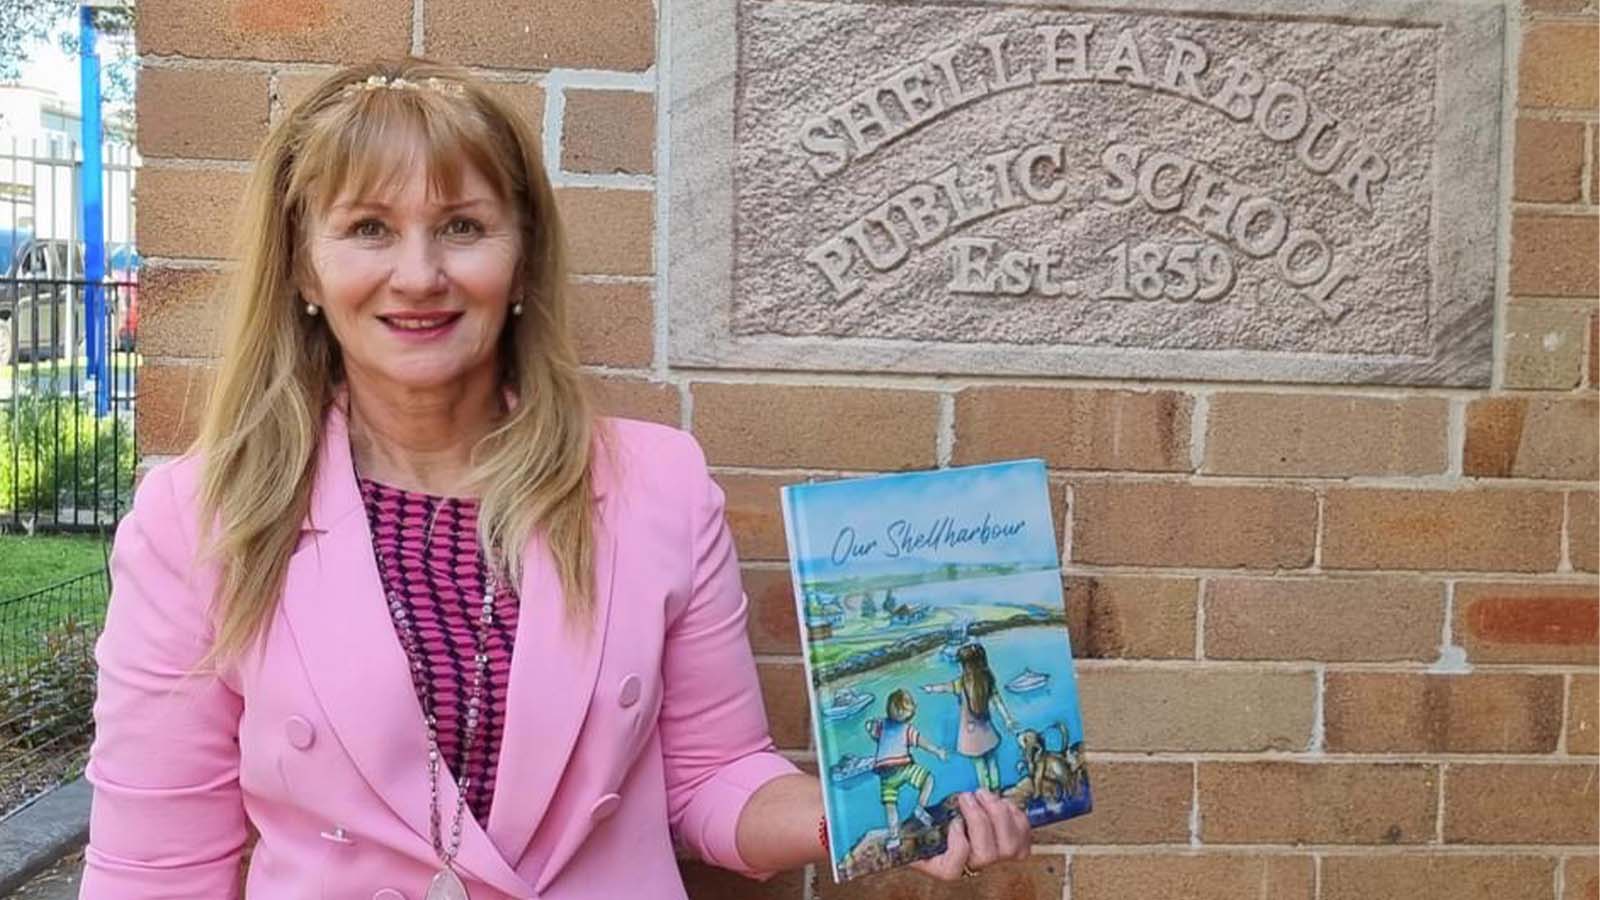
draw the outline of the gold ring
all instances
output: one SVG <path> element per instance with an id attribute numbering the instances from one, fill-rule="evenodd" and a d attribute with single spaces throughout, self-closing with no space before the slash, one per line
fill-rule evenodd
<path id="1" fill-rule="evenodd" d="M 963 864 L 962 875 L 963 878 L 973 878 L 979 876 L 978 872 Z"/>

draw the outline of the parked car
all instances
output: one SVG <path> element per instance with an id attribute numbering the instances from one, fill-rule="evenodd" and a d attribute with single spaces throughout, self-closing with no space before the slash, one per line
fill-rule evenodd
<path id="1" fill-rule="evenodd" d="M 30 239 L 21 243 L 0 280 L 0 366 L 15 360 L 41 360 L 65 355 L 68 338 L 81 354 L 84 343 L 84 292 L 81 282 L 84 273 L 83 244 L 59 239 Z M 107 278 L 119 286 L 105 291 L 106 302 L 114 305 L 115 347 L 124 351 L 133 349 L 137 324 L 137 253 L 121 247 L 108 257 Z"/>

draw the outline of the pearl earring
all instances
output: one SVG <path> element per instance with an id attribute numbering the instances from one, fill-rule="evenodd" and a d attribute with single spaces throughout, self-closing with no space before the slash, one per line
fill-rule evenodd
<path id="1" fill-rule="evenodd" d="M 520 301 L 512 305 L 511 309 L 511 313 L 513 316 L 520 317 L 523 311 L 523 305 Z"/>
<path id="2" fill-rule="evenodd" d="M 305 311 L 308 316 L 314 317 L 320 314 L 320 308 L 315 304 L 308 301 L 305 305 Z"/>

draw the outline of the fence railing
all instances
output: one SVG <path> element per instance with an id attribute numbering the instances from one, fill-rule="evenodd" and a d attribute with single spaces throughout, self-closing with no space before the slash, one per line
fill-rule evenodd
<path id="1" fill-rule="evenodd" d="M 92 738 L 92 709 L 95 691 L 94 645 L 103 625 L 109 585 L 106 570 L 102 569 L 11 600 L 0 601 L 0 819 L 5 817 L 82 770 Z"/>
<path id="2" fill-rule="evenodd" d="M 111 529 L 129 503 L 137 454 L 134 420 L 139 361 L 136 344 L 138 289 L 134 280 L 110 281 L 95 286 L 81 280 L 0 277 L 0 531 L 94 531 Z M 98 331 L 105 349 L 99 371 L 92 371 L 86 343 L 91 290 L 101 295 Z"/>

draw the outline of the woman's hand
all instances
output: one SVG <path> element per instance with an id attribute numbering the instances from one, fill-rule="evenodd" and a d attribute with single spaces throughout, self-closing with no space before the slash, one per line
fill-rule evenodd
<path id="1" fill-rule="evenodd" d="M 939 856 L 914 863 L 912 867 L 934 878 L 949 881 L 1001 861 L 1026 859 L 1031 853 L 1031 832 L 1024 812 L 998 795 L 986 790 L 957 795 L 960 814 L 950 822 L 947 832 L 947 850 Z"/>

